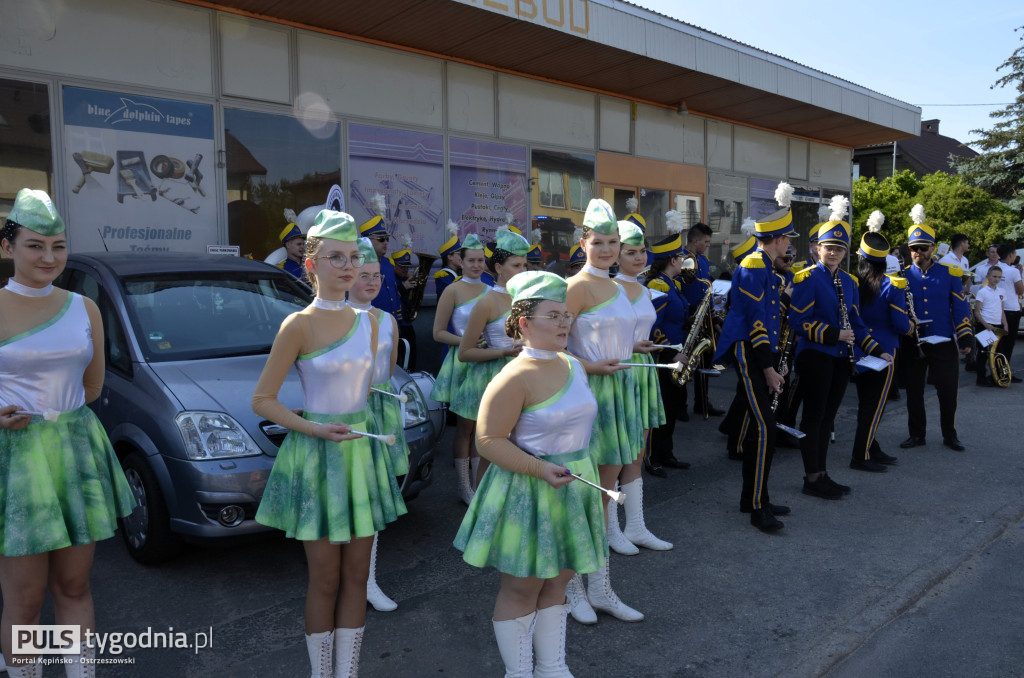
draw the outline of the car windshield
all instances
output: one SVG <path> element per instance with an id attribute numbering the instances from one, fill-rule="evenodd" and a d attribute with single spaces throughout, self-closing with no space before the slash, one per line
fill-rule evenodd
<path id="1" fill-rule="evenodd" d="M 205 359 L 268 353 L 282 321 L 289 315 L 307 306 L 311 299 L 305 288 L 285 275 L 278 276 L 244 272 L 214 273 L 201 272 L 198 278 L 183 279 L 182 274 L 128 277 L 124 279 L 125 292 L 138 340 L 150 362 Z"/>

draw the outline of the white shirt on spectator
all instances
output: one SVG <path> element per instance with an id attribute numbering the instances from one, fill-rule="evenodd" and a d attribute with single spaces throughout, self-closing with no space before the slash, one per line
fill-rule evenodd
<path id="1" fill-rule="evenodd" d="M 1003 277 L 999 284 L 998 288 L 1003 297 L 1004 310 L 1011 311 L 1021 311 L 1020 300 L 1016 291 L 1016 283 L 1021 282 L 1021 274 L 1015 266 L 1001 262 L 997 265 L 1003 270 Z"/>
<path id="2" fill-rule="evenodd" d="M 1003 299 L 999 289 L 992 289 L 990 286 L 986 285 L 976 292 L 976 304 L 980 306 L 980 315 L 986 322 L 998 328 L 1002 328 L 1003 303 Z"/>
<path id="3" fill-rule="evenodd" d="M 958 266 L 965 272 L 969 272 L 969 263 L 966 257 L 959 257 L 952 250 L 939 259 L 939 263 Z"/>

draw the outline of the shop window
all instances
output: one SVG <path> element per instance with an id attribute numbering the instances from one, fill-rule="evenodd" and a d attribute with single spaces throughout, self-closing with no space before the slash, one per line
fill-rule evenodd
<path id="1" fill-rule="evenodd" d="M 593 196 L 593 182 L 591 177 L 578 175 L 569 175 L 570 193 L 570 202 L 571 208 L 575 211 L 584 212 Z"/>
<path id="2" fill-rule="evenodd" d="M 708 171 L 708 203 L 710 208 L 707 217 L 709 226 L 717 233 L 728 235 L 739 235 L 742 223 L 746 215 L 745 208 L 747 201 L 747 187 L 748 179 L 744 176 Z M 735 238 L 730 239 L 735 242 Z"/>
<path id="3" fill-rule="evenodd" d="M 0 147 L 3 151 L 0 155 L 0 217 L 5 217 L 9 213 L 17 193 L 22 188 L 40 189 L 53 195 L 53 172 L 48 87 L 44 84 L 5 79 L 0 79 Z"/>
<path id="4" fill-rule="evenodd" d="M 529 229 L 528 214 L 529 210 L 527 185 L 528 155 L 525 147 L 513 145 L 449 137 L 449 154 L 450 218 L 458 224 L 460 239 L 473 232 L 485 243 L 493 241 L 497 229 L 509 222 L 509 214 L 513 224 L 527 236 Z M 448 238 L 444 237 L 438 241 L 438 245 Z"/>
<path id="5" fill-rule="evenodd" d="M 563 174 L 558 172 L 540 169 L 539 173 L 540 201 L 542 206 L 563 209 L 566 207 L 563 178 Z"/>
<path id="6" fill-rule="evenodd" d="M 532 228 L 540 230 L 542 247 L 547 258 L 553 255 L 562 260 L 567 259 L 573 242 L 573 234 L 576 228 L 581 226 L 586 209 L 594 194 L 595 159 L 592 155 L 543 150 L 533 150 L 531 156 L 531 204 L 533 217 Z M 567 186 L 569 193 L 567 201 L 566 190 Z"/>
<path id="7" fill-rule="evenodd" d="M 229 108 L 224 110 L 229 232 L 229 243 L 240 246 L 242 254 L 262 259 L 280 247 L 279 234 L 286 224 L 285 209 L 293 210 L 297 214 L 310 207 L 323 204 L 332 185 L 340 183 L 340 125 L 334 121 L 322 121 L 314 127 L 292 116 L 262 113 Z"/>

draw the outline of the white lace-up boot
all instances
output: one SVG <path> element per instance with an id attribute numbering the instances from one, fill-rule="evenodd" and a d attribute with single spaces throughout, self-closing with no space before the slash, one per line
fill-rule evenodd
<path id="1" fill-rule="evenodd" d="M 638 611 L 628 606 L 621 601 L 612 589 L 610 581 L 609 561 L 606 561 L 605 566 L 596 572 L 588 574 L 587 596 L 593 609 L 602 611 L 620 620 L 631 622 L 644 620 L 644 615 Z"/>
<path id="2" fill-rule="evenodd" d="M 333 670 L 334 631 L 306 634 L 306 643 L 312 669 L 311 678 L 331 678 Z"/>
<path id="3" fill-rule="evenodd" d="M 621 555 L 629 556 L 638 554 L 639 550 L 623 533 L 620 527 L 618 516 L 618 504 L 609 498 L 606 502 L 607 526 L 607 532 L 609 547 L 611 550 Z M 627 496 L 627 515 L 628 513 L 628 494 Z"/>
<path id="4" fill-rule="evenodd" d="M 457 488 L 460 499 L 468 506 L 472 501 L 474 494 L 470 465 L 471 466 L 470 458 L 462 459 L 456 458 L 454 460 L 457 478 Z"/>
<path id="5" fill-rule="evenodd" d="M 376 611 L 387 612 L 395 610 L 398 606 L 396 602 L 388 597 L 379 587 L 376 580 L 376 568 L 378 541 L 378 532 L 374 536 L 371 554 L 369 573 L 367 584 L 367 600 Z"/>
<path id="6" fill-rule="evenodd" d="M 533 678 L 533 645 L 534 627 L 537 615 L 536 611 L 515 619 L 504 621 L 492 621 L 495 635 L 502 660 L 505 665 L 505 678 Z"/>
<path id="7" fill-rule="evenodd" d="M 335 628 L 335 644 L 333 678 L 357 678 L 361 645 L 365 626 L 357 628 Z"/>
<path id="8" fill-rule="evenodd" d="M 597 623 L 597 615 L 593 608 L 588 601 L 581 574 L 575 574 L 570 580 L 566 588 L 566 594 L 569 606 L 570 612 L 574 620 L 582 624 L 589 625 Z"/>
<path id="9" fill-rule="evenodd" d="M 646 528 L 643 511 L 643 483 L 642 478 L 638 478 L 620 489 L 626 494 L 625 502 L 626 526 L 624 533 L 624 538 L 634 545 L 657 551 L 665 551 L 673 549 L 673 544 L 656 537 Z M 611 535 L 609 531 L 609 542 L 611 542 Z"/>
<path id="10" fill-rule="evenodd" d="M 95 678 L 96 672 L 95 658 L 97 649 L 84 643 L 80 643 L 76 654 L 68 655 L 64 657 L 72 663 L 65 664 L 65 670 L 67 678 Z"/>
<path id="11" fill-rule="evenodd" d="M 565 652 L 568 609 L 567 603 L 538 610 L 533 638 L 535 663 L 534 678 L 574 678 L 565 663 Z"/>
<path id="12" fill-rule="evenodd" d="M 39 661 L 40 657 L 36 657 L 30 662 L 14 666 L 8 664 L 5 669 L 9 678 L 42 678 L 43 672 L 43 666 Z"/>

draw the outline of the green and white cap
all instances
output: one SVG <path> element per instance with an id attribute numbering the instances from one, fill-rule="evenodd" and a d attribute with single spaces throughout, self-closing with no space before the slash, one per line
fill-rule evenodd
<path id="1" fill-rule="evenodd" d="M 506 285 L 506 289 L 510 295 L 512 304 L 518 301 L 534 299 L 548 300 L 562 303 L 566 301 L 567 285 L 566 280 L 555 274 L 544 271 L 524 271 L 512 277 Z"/>
<path id="2" fill-rule="evenodd" d="M 620 240 L 624 245 L 635 246 L 645 246 L 644 236 L 644 232 L 635 222 L 626 220 L 621 220 L 617 222 Z"/>
<path id="3" fill-rule="evenodd" d="M 516 256 L 526 257 L 530 249 L 530 244 L 523 236 L 514 232 L 507 227 L 503 227 L 496 232 L 496 248 L 504 250 Z"/>
<path id="4" fill-rule="evenodd" d="M 360 255 L 362 255 L 364 264 L 367 263 L 378 263 L 379 259 L 371 242 L 368 237 L 360 237 L 358 240 L 358 247 Z"/>
<path id="5" fill-rule="evenodd" d="M 476 234 L 470 234 L 463 240 L 462 249 L 469 250 L 484 250 L 485 247 Z"/>
<path id="6" fill-rule="evenodd" d="M 47 193 L 40 190 L 23 188 L 18 193 L 7 219 L 27 229 L 44 236 L 54 236 L 65 232 L 65 225 Z"/>
<path id="7" fill-rule="evenodd" d="M 613 235 L 618 233 L 618 225 L 614 212 L 609 204 L 602 199 L 592 199 L 589 203 L 583 221 L 583 226 L 603 235 Z"/>
<path id="8" fill-rule="evenodd" d="M 318 213 L 312 226 L 307 233 L 307 237 L 330 239 L 346 242 L 355 242 L 359 236 L 359 231 L 353 217 L 346 213 L 324 209 Z"/>

